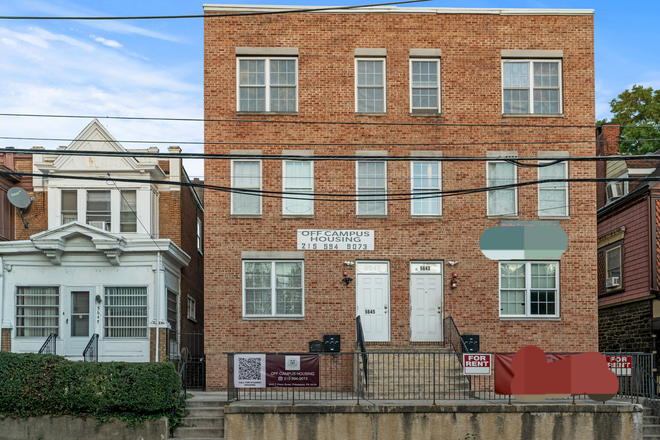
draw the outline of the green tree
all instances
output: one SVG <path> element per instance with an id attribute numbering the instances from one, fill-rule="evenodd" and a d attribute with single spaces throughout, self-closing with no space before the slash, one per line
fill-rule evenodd
<path id="1" fill-rule="evenodd" d="M 626 90 L 610 102 L 611 110 L 613 116 L 609 123 L 617 123 L 622 125 L 620 139 L 627 141 L 619 143 L 619 152 L 630 154 L 644 154 L 648 152 L 654 152 L 660 149 L 660 141 L 654 140 L 650 141 L 644 139 L 660 139 L 660 90 L 654 90 L 650 87 L 646 88 L 639 85 L 634 85 L 631 90 Z M 599 120 L 596 125 L 609 122 L 605 120 Z"/>

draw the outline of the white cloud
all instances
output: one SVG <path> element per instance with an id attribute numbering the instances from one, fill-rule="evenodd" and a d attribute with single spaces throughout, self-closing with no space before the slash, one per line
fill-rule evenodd
<path id="1" fill-rule="evenodd" d="M 114 40 L 109 40 L 102 37 L 96 37 L 94 38 L 94 36 L 90 35 L 94 40 L 103 44 L 104 45 L 115 48 L 120 48 L 124 46 L 118 42 Z"/>

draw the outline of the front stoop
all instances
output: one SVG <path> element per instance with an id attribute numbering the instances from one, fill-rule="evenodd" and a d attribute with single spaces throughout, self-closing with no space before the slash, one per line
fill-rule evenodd
<path id="1" fill-rule="evenodd" d="M 194 400 L 188 400 L 186 403 L 186 415 L 182 420 L 182 427 L 175 429 L 173 438 L 193 440 L 222 440 L 224 437 L 224 407 L 227 401 Z"/>
<path id="2" fill-rule="evenodd" d="M 643 414 L 643 440 L 660 440 L 660 416 L 654 416 L 651 409 L 645 407 Z"/>

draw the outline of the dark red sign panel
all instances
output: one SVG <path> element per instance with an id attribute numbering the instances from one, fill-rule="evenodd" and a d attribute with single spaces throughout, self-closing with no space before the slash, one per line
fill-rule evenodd
<path id="1" fill-rule="evenodd" d="M 268 354 L 266 357 L 266 387 L 319 387 L 319 355 L 278 355 Z"/>

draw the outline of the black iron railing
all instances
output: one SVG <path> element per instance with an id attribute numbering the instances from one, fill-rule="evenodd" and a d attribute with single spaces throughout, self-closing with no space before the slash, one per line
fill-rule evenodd
<path id="1" fill-rule="evenodd" d="M 635 370 L 636 384 L 639 391 L 638 396 L 642 398 L 642 402 L 638 402 L 651 409 L 654 415 L 656 416 L 660 415 L 660 385 L 649 372 L 640 365 L 639 364 Z"/>
<path id="2" fill-rule="evenodd" d="M 365 389 L 368 389 L 369 380 L 368 377 L 368 355 L 366 350 L 366 346 L 363 329 L 361 321 L 361 317 L 358 315 L 356 318 L 356 333 L 358 346 L 361 352 L 362 368 L 364 376 L 364 383 Z M 359 386 L 358 389 L 362 389 Z"/>
<path id="3" fill-rule="evenodd" d="M 54 333 L 50 333 L 46 340 L 38 352 L 38 354 L 56 354 L 56 340 L 58 335 Z"/>
<path id="4" fill-rule="evenodd" d="M 88 343 L 83 353 L 83 360 L 86 362 L 98 362 L 98 344 L 99 334 L 93 334 Z"/>
<path id="5" fill-rule="evenodd" d="M 206 383 L 205 379 L 206 375 L 206 361 L 204 353 L 204 334 L 201 332 L 177 332 L 170 329 L 167 334 L 167 342 L 166 346 L 168 350 L 167 356 L 169 361 L 173 362 L 177 371 L 181 372 L 182 366 L 187 363 L 187 387 L 191 389 L 201 390 L 205 390 Z"/>
<path id="6" fill-rule="evenodd" d="M 462 362 L 461 354 L 467 352 L 468 352 L 467 346 L 460 333 L 452 317 L 450 316 L 445 318 L 443 322 L 444 328 L 444 343 L 454 349 L 454 350 L 459 357 L 459 361 Z"/>

